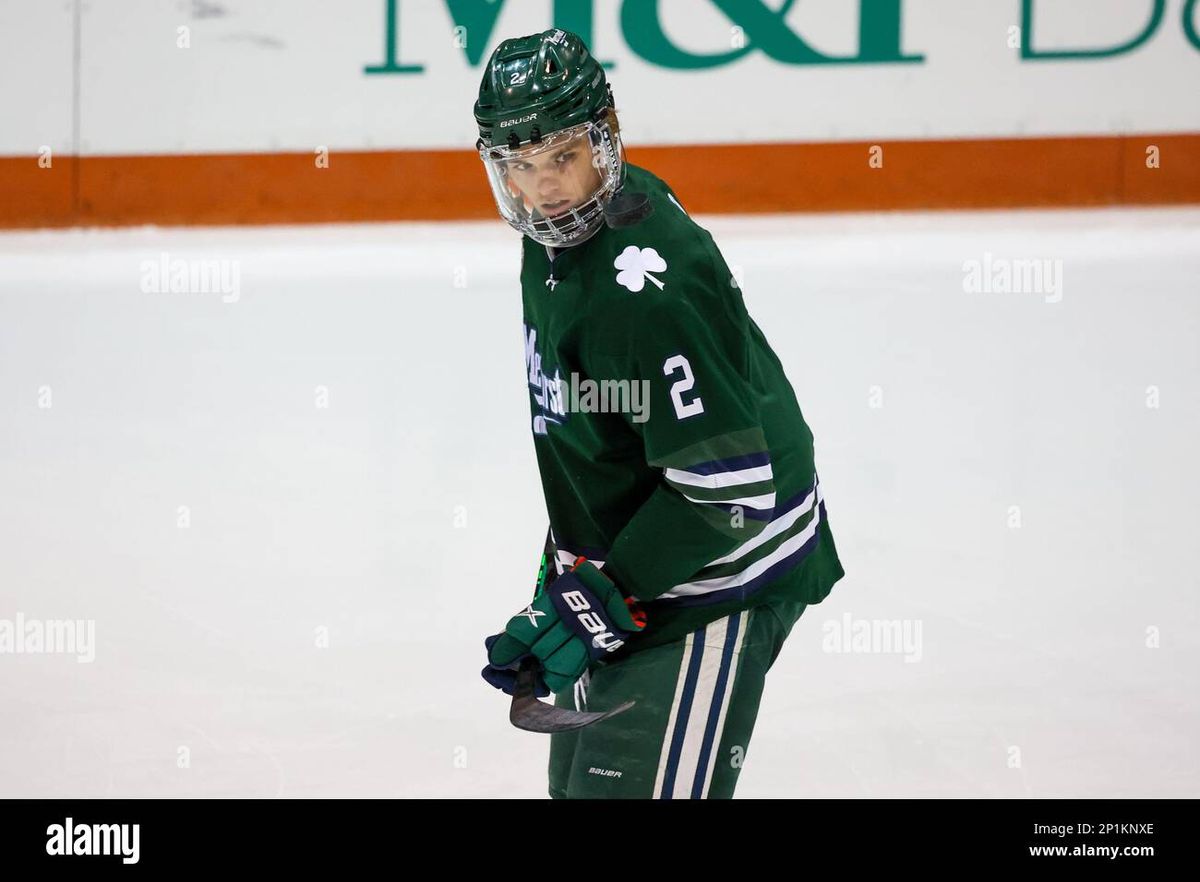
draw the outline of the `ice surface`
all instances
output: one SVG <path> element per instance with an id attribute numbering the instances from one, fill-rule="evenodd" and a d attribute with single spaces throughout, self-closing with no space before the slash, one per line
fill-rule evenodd
<path id="1" fill-rule="evenodd" d="M 0 619 L 94 619 L 95 662 L 64 655 L 0 654 L 0 795 L 14 797 L 192 796 L 544 796 L 548 740 L 509 727 L 506 699 L 481 681 L 482 641 L 524 603 L 546 526 L 531 444 L 520 330 L 518 238 L 498 221 L 478 224 L 47 232 L 0 235 Z M 786 366 L 815 437 L 828 511 L 848 574 L 824 603 L 806 610 L 770 675 L 738 796 L 1200 796 L 1200 588 L 1196 504 L 1200 487 L 1200 209 L 704 219 L 742 282 L 748 306 Z M 967 293 L 963 263 L 989 258 L 1062 260 L 1062 293 Z M 146 266 L 169 260 L 225 260 L 239 272 L 237 293 L 146 293 Z M 825 652 L 829 629 L 846 618 L 920 625 L 920 654 Z"/>

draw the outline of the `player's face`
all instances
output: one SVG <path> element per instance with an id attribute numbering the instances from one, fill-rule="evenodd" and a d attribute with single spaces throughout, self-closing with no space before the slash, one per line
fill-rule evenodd
<path id="1" fill-rule="evenodd" d="M 538 213 L 545 217 L 554 217 L 580 205 L 593 196 L 601 181 L 600 174 L 593 164 L 590 143 L 586 135 L 581 135 L 558 148 L 507 161 L 507 171 L 509 178 Z"/>

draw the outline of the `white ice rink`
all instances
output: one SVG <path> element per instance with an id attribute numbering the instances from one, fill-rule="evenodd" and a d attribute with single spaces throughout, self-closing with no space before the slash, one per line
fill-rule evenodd
<path id="1" fill-rule="evenodd" d="M 525 603 L 546 526 L 530 436 L 522 347 L 517 235 L 495 223 L 0 234 L 0 620 L 95 620 L 94 662 L 64 654 L 0 653 L 0 797 L 277 796 L 545 796 L 548 739 L 509 726 L 506 698 L 482 682 L 483 640 Z M 830 519 L 848 575 L 823 604 L 807 609 L 770 674 L 738 796 L 1200 797 L 1200 209 L 1109 211 L 703 219 L 742 279 L 748 307 L 785 364 L 814 435 Z M 965 292 L 964 262 L 1061 259 L 1060 292 Z M 239 272 L 237 293 L 146 293 L 143 261 L 224 260 Z M 832 653 L 824 643 L 849 619 L 920 627 L 917 651 Z"/>

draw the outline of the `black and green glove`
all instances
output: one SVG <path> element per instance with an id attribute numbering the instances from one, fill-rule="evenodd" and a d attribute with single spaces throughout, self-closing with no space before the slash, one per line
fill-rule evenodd
<path id="1" fill-rule="evenodd" d="M 572 568 L 546 585 L 542 585 L 527 608 L 511 618 L 503 632 L 485 638 L 489 664 L 481 672 L 486 681 L 510 695 L 515 689 L 517 673 L 523 660 L 532 656 L 538 661 L 535 694 L 542 696 L 562 691 L 571 686 L 593 662 L 617 650 L 646 626 L 645 615 L 632 600 L 625 598 L 613 582 L 590 562 L 580 558 Z"/>

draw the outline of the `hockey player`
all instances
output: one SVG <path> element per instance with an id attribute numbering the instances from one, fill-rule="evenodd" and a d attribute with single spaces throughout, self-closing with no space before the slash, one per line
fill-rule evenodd
<path id="1" fill-rule="evenodd" d="M 586 728 L 550 736 L 549 792 L 552 797 L 731 797 L 755 721 L 766 674 L 806 604 L 822 601 L 842 574 L 816 474 L 812 438 L 780 363 L 746 310 L 737 284 L 708 232 L 694 222 L 666 183 L 624 159 L 613 97 L 604 72 L 577 34 L 553 29 L 501 43 L 487 64 L 474 111 L 480 135 L 478 146 L 501 216 L 524 237 L 521 277 L 532 433 L 557 556 L 557 578 L 487 644 L 486 680 L 511 694 L 522 660 L 537 659 L 539 695 L 554 693 L 556 706 L 600 712 L 632 699 L 635 707 Z"/>

